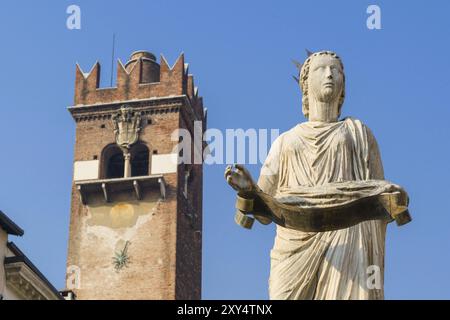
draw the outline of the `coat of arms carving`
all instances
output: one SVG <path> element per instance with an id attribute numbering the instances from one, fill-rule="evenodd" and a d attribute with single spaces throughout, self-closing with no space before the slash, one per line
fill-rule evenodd
<path id="1" fill-rule="evenodd" d="M 138 141 L 139 137 L 139 133 L 141 129 L 141 115 L 137 112 L 134 111 L 131 107 L 124 105 L 117 114 L 113 116 L 114 130 L 116 142 L 124 151 L 124 153 L 128 153 L 129 148 Z"/>

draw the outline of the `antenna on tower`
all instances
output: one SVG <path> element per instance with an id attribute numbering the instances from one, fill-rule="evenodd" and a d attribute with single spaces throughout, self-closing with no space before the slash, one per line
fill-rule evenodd
<path id="1" fill-rule="evenodd" d="M 113 84 L 113 80 L 114 64 L 115 47 L 115 33 L 113 33 L 112 46 L 112 53 L 111 70 L 111 74 L 110 85 L 112 88 Z"/>

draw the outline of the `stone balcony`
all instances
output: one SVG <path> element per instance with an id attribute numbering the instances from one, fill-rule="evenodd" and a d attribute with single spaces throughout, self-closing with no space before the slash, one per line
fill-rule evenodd
<path id="1" fill-rule="evenodd" d="M 165 199 L 166 195 L 166 184 L 163 175 L 160 174 L 156 175 L 122 178 L 106 179 L 75 181 L 75 185 L 79 193 L 82 204 L 86 205 L 92 202 L 98 202 L 100 198 L 105 203 L 115 202 L 117 198 L 122 198 L 124 197 L 137 200 L 141 200 L 144 196 L 145 192 L 153 191 L 157 189 L 162 199 Z"/>

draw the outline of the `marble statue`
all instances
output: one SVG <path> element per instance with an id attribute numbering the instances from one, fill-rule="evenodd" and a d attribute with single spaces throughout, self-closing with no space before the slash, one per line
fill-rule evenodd
<path id="1" fill-rule="evenodd" d="M 408 195 L 402 187 L 385 180 L 378 145 L 370 129 L 359 120 L 352 118 L 339 119 L 345 96 L 345 77 L 342 61 L 334 52 L 322 51 L 311 54 L 300 68 L 299 84 L 302 91 L 302 111 L 308 121 L 299 124 L 279 136 L 274 142 L 262 167 L 259 179 L 256 184 L 243 165 L 228 166 L 225 172 L 226 181 L 238 192 L 236 222 L 249 229 L 255 219 L 264 224 L 277 223 L 275 242 L 270 255 L 271 265 L 269 284 L 270 299 L 383 299 L 385 235 L 387 223 L 395 220 L 399 226 L 411 221 L 408 209 Z M 378 282 L 374 285 L 369 278 L 378 276 Z"/>

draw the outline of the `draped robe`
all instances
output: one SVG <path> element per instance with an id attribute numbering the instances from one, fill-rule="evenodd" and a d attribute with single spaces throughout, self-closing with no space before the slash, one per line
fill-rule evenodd
<path id="1" fill-rule="evenodd" d="M 288 229 L 278 225 L 273 249 L 271 251 L 271 267 L 269 283 L 269 294 L 271 299 L 383 299 L 384 257 L 385 235 L 387 221 L 372 220 L 363 222 L 349 228 L 334 231 L 320 232 L 305 232 Z M 304 122 L 279 136 L 273 143 L 262 169 L 258 182 L 259 187 L 265 192 L 277 198 L 289 194 L 290 189 L 298 187 L 315 187 L 335 182 L 385 179 L 377 143 L 370 130 L 357 119 L 347 118 L 341 121 L 331 123 L 311 122 Z M 368 286 L 368 279 L 375 271 L 380 273 L 374 276 L 379 280 L 378 286 Z"/>

